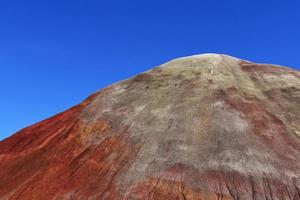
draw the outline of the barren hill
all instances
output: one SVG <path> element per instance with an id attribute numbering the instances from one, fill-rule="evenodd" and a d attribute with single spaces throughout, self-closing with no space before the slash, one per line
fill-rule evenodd
<path id="1" fill-rule="evenodd" d="M 94 94 L 78 105 L 53 117 L 22 130 L 0 143 L 0 199 L 45 200 L 50 199 L 63 200 L 67 199 L 150 200 L 195 200 L 300 200 L 300 72 L 284 67 L 266 64 L 258 64 L 225 55 L 215 54 L 203 54 L 173 60 L 130 79 L 112 85 Z"/>

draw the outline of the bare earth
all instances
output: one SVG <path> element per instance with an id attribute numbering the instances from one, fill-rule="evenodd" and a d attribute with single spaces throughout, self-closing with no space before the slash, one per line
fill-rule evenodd
<path id="1" fill-rule="evenodd" d="M 137 76 L 110 86 L 94 94 L 80 104 L 53 117 L 22 130 L 0 143 L 0 199 L 43 200 L 53 199 L 57 200 L 74 199 L 141 200 L 284 200 L 300 200 L 300 72 L 276 65 L 258 64 L 219 54 L 203 54 L 173 60 Z"/>

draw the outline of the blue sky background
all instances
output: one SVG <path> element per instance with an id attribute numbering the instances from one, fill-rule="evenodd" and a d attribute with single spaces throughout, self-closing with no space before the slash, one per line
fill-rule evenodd
<path id="1" fill-rule="evenodd" d="M 253 0 L 249 1 L 237 0 L 184 0 L 180 1 L 156 0 L 149 1 L 143 0 L 118 1 L 114 0 L 58 0 L 0 0 L 0 141 L 22 128 L 49 117 L 78 103 L 92 93 L 108 85 L 139 73 L 174 58 L 184 56 L 208 52 L 224 53 L 257 62 L 275 63 L 300 69 L 300 1 Z"/>

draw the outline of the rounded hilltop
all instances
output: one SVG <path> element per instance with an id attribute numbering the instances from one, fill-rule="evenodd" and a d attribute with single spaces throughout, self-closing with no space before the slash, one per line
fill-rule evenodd
<path id="1" fill-rule="evenodd" d="M 224 57 L 240 60 L 240 59 L 226 54 L 212 53 L 203 53 L 199 54 L 196 54 L 188 56 L 179 57 L 172 60 L 187 59 L 218 59 Z"/>

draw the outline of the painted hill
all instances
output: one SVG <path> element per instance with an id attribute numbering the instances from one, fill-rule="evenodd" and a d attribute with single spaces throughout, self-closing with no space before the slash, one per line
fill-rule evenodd
<path id="1" fill-rule="evenodd" d="M 82 103 L 62 113 L 22 130 L 0 143 L 0 199 L 45 200 L 85 199 L 132 200 L 142 199 L 203 200 L 249 200 L 300 200 L 300 72 L 284 67 L 266 64 L 258 64 L 220 54 L 203 54 L 173 60 L 135 77 L 110 86 L 92 95 Z"/>

